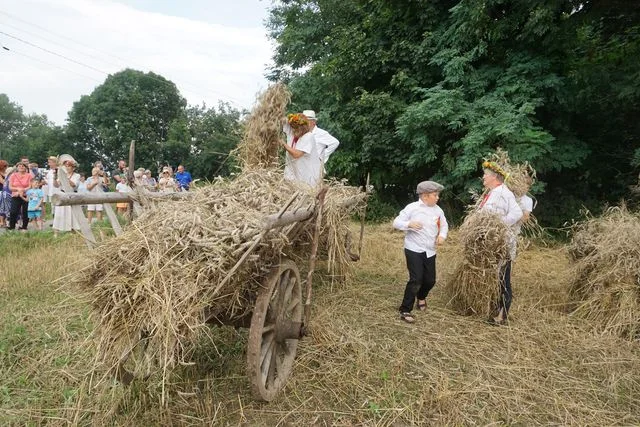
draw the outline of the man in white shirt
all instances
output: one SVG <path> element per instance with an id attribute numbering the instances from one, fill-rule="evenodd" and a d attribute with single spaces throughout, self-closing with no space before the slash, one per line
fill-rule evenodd
<path id="1" fill-rule="evenodd" d="M 516 196 L 516 200 L 523 212 L 523 217 L 519 222 L 517 226 L 517 234 L 519 234 L 521 230 L 522 225 L 526 224 L 529 220 L 532 212 L 534 208 L 534 202 L 532 198 L 527 194 L 532 184 L 533 179 L 529 175 L 525 179 L 527 185 L 525 189 L 523 194 L 519 197 Z"/>
<path id="2" fill-rule="evenodd" d="M 426 297 L 435 284 L 436 278 L 436 247 L 444 242 L 448 233 L 448 224 L 443 211 L 437 204 L 440 192 L 444 187 L 439 183 L 432 181 L 424 181 L 418 184 L 416 192 L 419 196 L 419 200 L 406 206 L 393 221 L 394 228 L 405 231 L 404 250 L 409 275 L 400 309 L 400 319 L 408 323 L 415 323 L 415 318 L 410 314 L 415 303 L 420 311 L 426 310 Z"/>
<path id="3" fill-rule="evenodd" d="M 504 183 L 506 174 L 502 168 L 494 162 L 484 162 L 483 167 L 484 171 L 483 180 L 484 187 L 489 190 L 485 195 L 479 207 L 479 211 L 486 211 L 496 213 L 509 228 L 511 235 L 509 239 L 509 254 L 507 259 L 503 260 L 499 275 L 501 295 L 498 304 L 499 309 L 498 315 L 490 320 L 494 323 L 499 324 L 505 324 L 508 317 L 508 312 L 512 301 L 511 274 L 511 262 L 515 257 L 516 243 L 516 228 L 523 215 L 523 211 L 518 204 L 513 194 Z"/>
<path id="4" fill-rule="evenodd" d="M 304 110 L 302 114 L 307 117 L 310 123 L 310 128 L 317 145 L 320 157 L 325 164 L 332 153 L 336 150 L 339 145 L 339 141 L 327 131 L 318 127 L 317 124 L 316 114 L 314 110 Z"/>

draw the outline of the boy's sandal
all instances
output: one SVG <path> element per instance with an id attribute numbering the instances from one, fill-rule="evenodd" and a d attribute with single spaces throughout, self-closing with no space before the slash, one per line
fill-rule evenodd
<path id="1" fill-rule="evenodd" d="M 421 304 L 419 300 L 416 305 L 416 308 L 421 311 L 425 311 L 427 307 L 426 301 L 424 301 Z"/>
<path id="2" fill-rule="evenodd" d="M 407 323 L 411 324 L 415 322 L 415 318 L 411 315 L 412 314 L 407 312 L 404 312 L 400 313 L 400 319 Z"/>

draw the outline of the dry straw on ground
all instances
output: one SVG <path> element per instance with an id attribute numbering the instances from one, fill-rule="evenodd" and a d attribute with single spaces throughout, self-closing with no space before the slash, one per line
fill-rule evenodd
<path id="1" fill-rule="evenodd" d="M 252 398 L 245 370 L 246 331 L 229 328 L 209 328 L 217 347 L 210 343 L 197 351 L 172 384 L 167 405 L 159 405 L 155 388 L 138 383 L 126 388 L 108 383 L 96 390 L 87 390 L 81 382 L 96 350 L 82 345 L 94 327 L 85 314 L 90 308 L 80 301 L 65 298 L 52 279 L 73 269 L 69 264 L 92 255 L 77 238 L 8 257 L 7 253 L 16 247 L 7 245 L 0 258 L 8 274 L 0 275 L 0 301 L 6 309 L 0 313 L 0 397 L 0 425 L 118 425 L 145 426 L 168 425 L 331 426 L 494 425 L 570 425 L 585 426 L 640 425 L 640 346 L 612 335 L 593 335 L 590 322 L 560 313 L 553 305 L 563 300 L 569 265 L 562 248 L 533 247 L 519 255 L 514 274 L 514 315 L 508 327 L 496 328 L 446 310 L 442 284 L 453 272 L 455 259 L 462 249 L 455 229 L 437 254 L 438 282 L 429 296 L 427 311 L 416 313 L 417 323 L 408 325 L 398 319 L 397 310 L 407 278 L 401 233 L 391 231 L 391 224 L 367 227 L 366 248 L 348 286 L 332 287 L 323 275 L 316 275 L 311 335 L 300 342 L 294 371 L 280 397 L 266 405 Z"/>
<path id="2" fill-rule="evenodd" d="M 208 360 L 200 360 L 196 376 L 186 375 L 172 386 L 171 399 L 167 408 L 152 404 L 145 393 L 118 395 L 104 402 L 106 407 L 119 399 L 123 405 L 109 418 L 89 401 L 78 410 L 105 424 L 139 424 L 258 425 L 383 426 L 430 425 L 637 425 L 640 420 L 640 401 L 635 397 L 640 391 L 640 375 L 635 368 L 640 360 L 639 347 L 612 336 L 594 337 L 584 324 L 555 310 L 539 310 L 540 280 L 554 293 L 563 291 L 562 275 L 570 267 L 560 251 L 534 247 L 524 254 L 522 268 L 515 269 L 518 297 L 512 309 L 516 315 L 508 327 L 494 328 L 472 318 L 458 316 L 445 308 L 447 297 L 443 295 L 440 280 L 429 297 L 427 311 L 416 313 L 417 323 L 408 326 L 397 318 L 397 309 L 407 277 L 400 234 L 389 231 L 390 225 L 368 227 L 367 248 L 350 285 L 333 290 L 328 286 L 319 286 L 317 290 L 311 334 L 301 342 L 293 374 L 279 398 L 267 404 L 254 401 L 248 393 L 247 380 L 243 375 L 242 352 L 235 349 L 242 336 L 231 329 L 214 328 L 212 332 L 226 335 L 226 350 Z M 438 250 L 438 279 L 452 275 L 451 261 L 461 250 L 457 233 L 454 229 L 451 238 Z M 539 265 L 547 266 L 540 275 Z"/>
<path id="3" fill-rule="evenodd" d="M 589 219 L 575 226 L 575 235 L 568 250 L 574 261 L 574 276 L 569 289 L 570 304 L 574 315 L 590 320 L 600 331 L 634 339 L 640 338 L 640 215 L 630 212 L 624 207 L 611 208 L 600 217 Z"/>

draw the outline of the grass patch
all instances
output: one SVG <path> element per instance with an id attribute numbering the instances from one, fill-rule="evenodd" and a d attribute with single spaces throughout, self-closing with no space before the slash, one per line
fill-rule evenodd
<path id="1" fill-rule="evenodd" d="M 33 231 L 31 230 L 27 232 L 10 231 L 0 234 L 0 245 L 3 249 L 0 253 L 0 258 L 7 258 L 18 257 L 31 254 L 34 249 L 38 249 L 54 247 L 73 237 L 69 234 L 61 234 L 56 238 L 51 230 L 40 231 Z"/>

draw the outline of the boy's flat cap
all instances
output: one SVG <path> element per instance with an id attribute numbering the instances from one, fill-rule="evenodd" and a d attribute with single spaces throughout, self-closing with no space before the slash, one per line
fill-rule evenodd
<path id="1" fill-rule="evenodd" d="M 416 193 L 419 194 L 426 193 L 439 192 L 443 190 L 444 186 L 434 181 L 422 181 L 424 182 L 420 182 L 417 186 Z"/>

